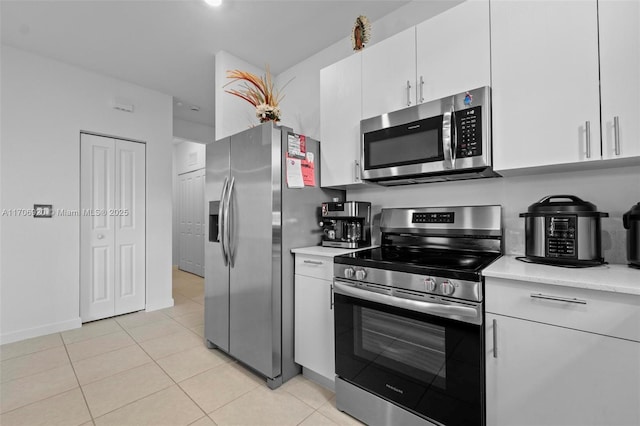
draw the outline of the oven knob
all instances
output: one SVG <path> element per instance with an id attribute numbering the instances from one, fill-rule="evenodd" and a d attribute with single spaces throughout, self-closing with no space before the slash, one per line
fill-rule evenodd
<path id="1" fill-rule="evenodd" d="M 434 292 L 436 289 L 436 281 L 432 278 L 425 278 L 424 282 L 426 287 L 426 290 L 430 292 Z"/>
<path id="2" fill-rule="evenodd" d="M 349 267 L 350 268 L 345 269 L 344 272 L 344 277 L 348 279 L 354 278 L 353 277 L 355 272 L 354 269 Z"/>
<path id="3" fill-rule="evenodd" d="M 362 269 L 355 271 L 355 276 L 357 280 L 364 280 L 364 279 L 366 276 L 366 271 Z"/>
<path id="4" fill-rule="evenodd" d="M 443 294 L 447 295 L 451 295 L 453 294 L 455 290 L 454 286 L 451 282 L 447 281 L 446 281 L 441 284 L 441 290 Z"/>

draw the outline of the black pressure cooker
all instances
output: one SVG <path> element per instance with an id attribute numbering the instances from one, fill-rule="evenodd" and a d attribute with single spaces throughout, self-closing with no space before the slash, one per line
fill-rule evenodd
<path id="1" fill-rule="evenodd" d="M 601 240 L 601 218 L 608 217 L 608 213 L 598 212 L 595 205 L 572 195 L 550 195 L 529 206 L 527 212 L 519 215 L 525 218 L 525 256 L 527 260 L 538 263 L 581 267 L 599 265 L 603 263 Z"/>
<path id="2" fill-rule="evenodd" d="M 623 215 L 623 224 L 627 232 L 627 259 L 630 266 L 640 268 L 640 202 L 639 202 Z"/>

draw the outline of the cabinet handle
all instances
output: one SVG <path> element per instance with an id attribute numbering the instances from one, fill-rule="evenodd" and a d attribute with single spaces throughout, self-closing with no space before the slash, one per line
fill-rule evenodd
<path id="1" fill-rule="evenodd" d="M 586 121 L 585 123 L 585 127 L 586 153 L 586 157 L 587 159 L 591 158 L 591 138 L 590 125 L 590 121 Z"/>
<path id="2" fill-rule="evenodd" d="M 303 263 L 317 265 L 321 265 L 324 263 L 321 261 L 316 261 L 308 260 L 304 260 Z"/>
<path id="3" fill-rule="evenodd" d="M 330 290 L 330 310 L 333 310 L 334 302 L 333 291 L 334 293 L 333 283 L 332 283 L 329 288 Z"/>
<path id="4" fill-rule="evenodd" d="M 547 295 L 540 293 L 533 293 L 529 296 L 532 298 L 563 302 L 578 304 L 582 304 L 586 305 L 588 301 L 580 299 L 564 297 Z"/>
<path id="5" fill-rule="evenodd" d="M 497 342 L 497 320 L 495 319 L 493 319 L 493 357 L 496 358 L 498 357 Z"/>
<path id="6" fill-rule="evenodd" d="M 620 145 L 619 124 L 619 116 L 614 116 L 614 137 L 615 151 L 615 155 L 618 156 L 620 155 Z"/>
<path id="7" fill-rule="evenodd" d="M 358 160 L 355 160 L 354 163 L 354 169 L 355 177 L 355 181 L 358 182 L 361 180 L 360 173 L 360 164 Z"/>
<path id="8" fill-rule="evenodd" d="M 424 101 L 423 93 L 424 85 L 424 81 L 423 76 L 420 76 L 420 96 L 419 103 L 423 103 Z"/>
<path id="9" fill-rule="evenodd" d="M 411 87 L 410 82 L 411 81 L 407 80 L 407 84 L 406 88 L 407 92 L 407 106 L 409 106 L 411 105 L 410 92 Z"/>

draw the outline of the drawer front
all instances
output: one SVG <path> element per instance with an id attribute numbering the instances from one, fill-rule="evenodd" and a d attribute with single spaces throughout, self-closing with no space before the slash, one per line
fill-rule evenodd
<path id="1" fill-rule="evenodd" d="M 518 318 L 626 339 L 640 341 L 640 297 L 626 294 L 528 282 L 495 278 L 486 278 L 485 287 L 485 312 Z"/>
<path id="2" fill-rule="evenodd" d="M 295 259 L 295 274 L 307 276 L 332 281 L 333 279 L 333 257 L 328 257 L 296 254 Z"/>

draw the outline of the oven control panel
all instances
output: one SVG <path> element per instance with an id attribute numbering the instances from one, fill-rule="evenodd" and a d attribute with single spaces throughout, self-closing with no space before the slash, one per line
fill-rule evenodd
<path id="1" fill-rule="evenodd" d="M 441 223 L 455 223 L 455 212 L 451 211 L 452 212 L 414 212 L 412 216 L 412 223 L 426 223 L 430 224 Z"/>
<path id="2" fill-rule="evenodd" d="M 437 296 L 442 296 L 473 301 L 482 301 L 482 287 L 481 282 L 463 280 L 433 276 L 422 275 L 397 271 L 344 264 L 334 264 L 334 276 L 336 280 L 352 283 L 357 286 L 367 286 L 367 284 L 387 288 L 396 295 L 412 299 L 425 297 L 430 295 Z"/>

